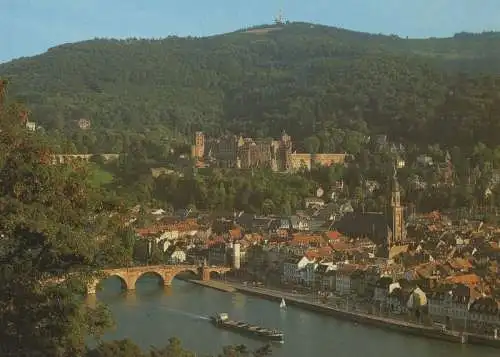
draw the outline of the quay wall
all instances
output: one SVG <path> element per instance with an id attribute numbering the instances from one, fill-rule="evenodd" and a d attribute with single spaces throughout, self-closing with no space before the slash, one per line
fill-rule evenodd
<path id="1" fill-rule="evenodd" d="M 493 337 L 481 335 L 470 334 L 469 336 L 468 334 L 468 343 L 476 345 L 490 346 L 491 347 L 500 348 L 500 339 L 494 339 Z"/>
<path id="2" fill-rule="evenodd" d="M 230 285 L 221 282 L 209 280 L 210 281 L 204 281 L 192 279 L 192 275 L 180 273 L 176 277 L 177 279 L 185 281 L 194 284 L 224 292 L 233 293 L 237 291 L 237 289 Z"/>
<path id="3" fill-rule="evenodd" d="M 233 287 L 226 284 L 220 283 L 216 281 L 204 281 L 189 279 L 183 279 L 195 284 L 214 289 L 219 291 L 233 293 L 237 291 L 237 289 Z"/>
<path id="4" fill-rule="evenodd" d="M 466 343 L 500 348 L 500 340 L 485 336 L 467 334 L 464 336 L 459 332 L 445 331 L 435 328 L 402 321 L 354 312 L 345 311 L 329 306 L 314 303 L 296 298 L 291 297 L 287 295 L 285 299 L 288 305 L 296 306 L 310 311 L 329 315 L 339 319 L 376 327 L 397 332 L 423 337 L 457 343 Z M 259 291 L 255 289 L 236 286 L 237 291 L 243 293 L 274 301 L 281 301 L 282 295 L 278 292 Z"/>
<path id="5" fill-rule="evenodd" d="M 433 327 L 420 325 L 403 321 L 350 311 L 341 310 L 334 307 L 303 300 L 299 298 L 292 297 L 288 294 L 283 295 L 283 293 L 278 291 L 274 292 L 267 290 L 260 290 L 255 288 L 214 281 L 201 281 L 189 279 L 187 277 L 177 276 L 180 279 L 188 281 L 195 284 L 225 292 L 233 293 L 238 292 L 259 297 L 265 299 L 278 302 L 284 297 L 288 305 L 294 306 L 317 313 L 329 315 L 335 318 L 375 327 L 396 332 L 427 338 L 455 343 L 463 343 L 500 348 L 500 339 L 496 339 L 488 336 L 472 334 L 463 334 L 458 332 L 444 331 Z"/>

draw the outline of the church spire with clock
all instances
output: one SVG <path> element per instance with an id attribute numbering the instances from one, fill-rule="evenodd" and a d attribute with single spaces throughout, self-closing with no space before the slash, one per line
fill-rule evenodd
<path id="1" fill-rule="evenodd" d="M 389 242 L 389 247 L 402 244 L 406 239 L 406 232 L 403 213 L 403 206 L 401 206 L 400 189 L 397 176 L 397 170 L 394 166 L 394 172 L 392 182 L 391 204 L 392 210 L 392 235 Z"/>

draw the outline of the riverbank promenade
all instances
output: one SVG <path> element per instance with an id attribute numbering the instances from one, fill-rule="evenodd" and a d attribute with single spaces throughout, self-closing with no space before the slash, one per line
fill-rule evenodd
<path id="1" fill-rule="evenodd" d="M 338 308 L 327 304 L 314 301 L 313 296 L 306 294 L 292 293 L 279 290 L 245 285 L 237 282 L 217 281 L 217 286 L 212 286 L 208 284 L 203 284 L 204 286 L 214 288 L 221 291 L 231 292 L 234 291 L 275 301 L 280 301 L 283 297 L 288 305 L 295 306 L 315 312 L 328 315 L 340 319 L 393 331 L 422 337 L 436 339 L 456 343 L 480 345 L 500 348 L 500 339 L 496 339 L 492 336 L 488 336 L 470 333 L 464 333 L 456 331 L 444 330 L 433 326 L 418 324 L 388 317 L 379 316 L 351 310 Z"/>

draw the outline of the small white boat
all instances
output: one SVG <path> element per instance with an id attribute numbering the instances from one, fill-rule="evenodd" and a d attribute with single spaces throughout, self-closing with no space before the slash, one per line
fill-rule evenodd
<path id="1" fill-rule="evenodd" d="M 286 307 L 286 304 L 284 299 L 283 297 L 280 304 L 280 308 L 283 309 L 287 308 Z"/>

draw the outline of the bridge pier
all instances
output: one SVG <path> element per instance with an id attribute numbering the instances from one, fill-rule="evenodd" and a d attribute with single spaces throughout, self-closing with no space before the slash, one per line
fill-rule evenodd
<path id="1" fill-rule="evenodd" d="M 161 284 L 165 287 L 170 287 L 175 276 L 175 274 L 171 274 L 167 273 L 166 275 L 162 277 L 163 279 L 163 284 Z"/>
<path id="2" fill-rule="evenodd" d="M 87 288 L 87 293 L 88 295 L 92 295 L 96 294 L 97 290 L 97 287 L 94 285 L 89 285 Z"/>
<path id="3" fill-rule="evenodd" d="M 90 295 L 96 294 L 97 290 L 97 287 L 99 283 L 99 279 L 94 279 L 94 280 L 88 283 L 87 286 L 87 294 Z"/>

